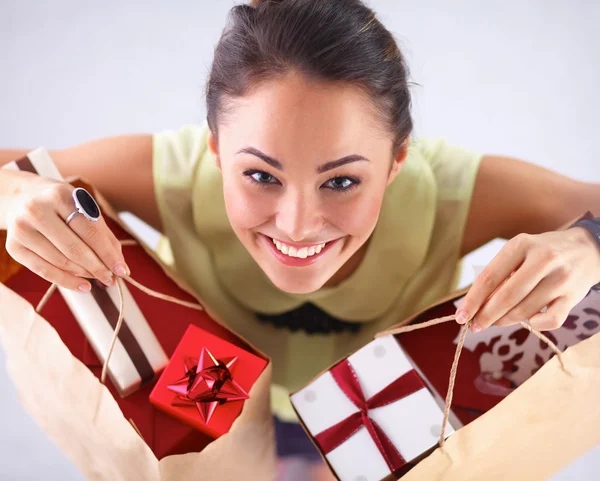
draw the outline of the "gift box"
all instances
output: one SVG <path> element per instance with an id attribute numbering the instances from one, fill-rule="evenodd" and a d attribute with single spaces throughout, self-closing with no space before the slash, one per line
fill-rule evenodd
<path id="1" fill-rule="evenodd" d="M 233 422 L 237 418 L 243 407 L 243 402 L 249 397 L 248 392 L 258 377 L 266 366 L 265 360 L 195 326 L 190 325 L 172 356 L 168 365 L 159 379 L 150 396 L 150 402 L 159 409 L 179 420 L 192 426 L 216 438 L 228 432 Z"/>
<path id="2" fill-rule="evenodd" d="M 30 172 L 44 177 L 58 180 L 62 180 L 62 176 L 51 159 L 46 149 L 41 147 L 30 152 L 25 156 L 19 159 L 7 163 L 2 166 L 2 169 L 9 170 Z"/>
<path id="3" fill-rule="evenodd" d="M 124 284 L 122 288 L 124 303 L 124 320 L 108 364 L 108 374 L 119 396 L 126 397 L 144 385 L 152 382 L 167 364 L 168 358 L 151 328 L 144 314 L 134 299 L 128 287 Z M 79 324 L 98 359 L 102 364 L 106 360 L 119 316 L 119 294 L 116 286 L 108 287 L 97 280 L 89 279 L 92 289 L 88 294 L 60 287 L 59 290 Z"/>
<path id="4" fill-rule="evenodd" d="M 291 395 L 291 401 L 306 430 L 338 478 L 343 481 L 395 479 L 409 469 L 435 446 L 440 436 L 444 403 L 436 391 L 415 367 L 394 336 L 385 336 L 374 340 L 318 377 L 305 387 Z M 450 425 L 445 429 L 448 435 L 461 426 L 459 420 L 450 412 Z"/>

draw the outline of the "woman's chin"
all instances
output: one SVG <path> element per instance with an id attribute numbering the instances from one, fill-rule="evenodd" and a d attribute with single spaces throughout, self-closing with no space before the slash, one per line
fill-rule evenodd
<path id="1" fill-rule="evenodd" d="M 280 290 L 289 294 L 310 294 L 322 288 L 326 281 L 320 274 L 314 272 L 310 273 L 301 268 L 285 268 L 283 273 L 281 269 L 273 269 L 272 265 L 262 266 L 265 273 L 272 283 Z"/>
<path id="2" fill-rule="evenodd" d="M 317 280 L 315 279 L 298 280 L 295 276 L 269 276 L 273 284 L 280 290 L 289 294 L 309 294 L 318 290 L 323 286 L 324 282 L 314 282 Z"/>

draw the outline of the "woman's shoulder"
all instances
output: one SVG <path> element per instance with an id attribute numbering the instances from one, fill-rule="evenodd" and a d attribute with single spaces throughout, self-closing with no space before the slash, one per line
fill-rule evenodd
<path id="1" fill-rule="evenodd" d="M 219 191 L 222 187 L 207 143 L 209 130 L 207 123 L 195 125 L 187 124 L 175 130 L 163 130 L 153 134 L 153 154 L 152 167 L 155 195 L 165 232 L 172 242 L 181 233 L 193 229 L 196 221 L 195 215 L 199 212 L 207 213 L 210 209 L 219 211 Z"/>
<path id="2" fill-rule="evenodd" d="M 209 130 L 208 126 L 206 122 L 200 124 L 186 124 L 176 129 L 161 130 L 153 134 L 153 170 L 156 184 L 176 184 L 180 186 L 186 185 L 190 186 L 199 164 L 207 153 L 207 141 Z"/>
<path id="3" fill-rule="evenodd" d="M 439 197 L 459 197 L 470 196 L 483 154 L 471 148 L 455 143 L 449 143 L 445 138 L 437 137 L 414 137 L 410 144 L 408 158 L 414 163 L 421 163 L 423 169 L 429 169 L 433 175 Z"/>

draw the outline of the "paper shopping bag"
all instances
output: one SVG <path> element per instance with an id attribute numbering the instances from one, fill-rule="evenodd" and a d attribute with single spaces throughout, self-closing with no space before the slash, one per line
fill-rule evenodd
<path id="1" fill-rule="evenodd" d="M 81 360 L 94 358 L 78 324 L 57 292 L 50 295 L 40 313 L 35 312 L 41 296 L 49 284 L 12 260 L 5 252 L 3 240 L 0 251 L 0 342 L 5 352 L 7 369 L 23 405 L 49 436 L 70 458 L 89 480 L 178 480 L 188 478 L 269 480 L 275 476 L 275 455 L 272 420 L 269 402 L 271 371 L 270 361 L 251 388 L 242 410 L 227 433 L 212 441 L 195 437 L 193 429 L 152 408 L 148 401 L 151 383 L 122 400 L 108 378 L 104 386 L 98 379 L 101 369 L 97 364 L 88 366 Z M 120 240 L 134 241 L 122 250 L 134 277 L 139 270 L 139 282 L 178 299 L 203 305 L 205 313 L 151 297 L 134 286 L 129 289 L 142 309 L 152 304 L 145 316 L 169 357 L 189 324 L 195 324 L 264 357 L 261 353 L 225 327 L 214 313 L 180 280 L 160 263 L 157 257 L 121 221 L 99 192 L 77 179 L 72 184 L 82 185 L 93 193 L 101 208 L 103 215 Z M 183 453 L 161 457 L 160 451 Z M 19 284 L 18 292 L 10 287 L 11 283 Z M 53 323 L 43 316 L 46 308 Z M 161 325 L 161 312 L 168 314 Z"/>
<path id="2" fill-rule="evenodd" d="M 454 412 L 467 424 L 449 437 L 442 448 L 438 448 L 403 477 L 403 480 L 498 480 L 512 479 L 519 480 L 545 480 L 584 453 L 600 443 L 600 343 L 600 333 L 567 348 L 560 358 L 556 354 L 523 383 L 497 402 L 495 406 L 482 414 L 478 413 L 470 419 L 463 409 L 453 406 Z M 461 365 L 462 358 L 458 364 L 455 390 L 459 390 Z"/>
<path id="3" fill-rule="evenodd" d="M 531 331 L 524 325 L 507 327 L 507 336 L 496 336 L 488 342 L 477 343 L 478 334 L 467 333 L 458 364 L 454 389 L 458 405 L 452 404 L 453 411 L 467 424 L 449 437 L 442 448 L 437 449 L 403 477 L 403 481 L 429 480 L 436 481 L 481 480 L 492 481 L 509 479 L 533 481 L 547 479 L 581 455 L 600 444 L 600 333 L 596 332 L 600 321 L 600 294 L 591 291 L 571 312 L 560 329 L 542 333 L 563 352 L 560 356 L 547 354 L 549 344 L 531 336 Z M 399 324 L 396 328 L 454 314 L 457 303 L 468 291 L 469 286 L 447 297 Z M 455 332 L 448 336 L 438 335 L 455 349 L 458 326 L 451 322 L 431 327 L 451 327 Z M 498 366 L 499 370 L 510 371 L 509 376 L 491 374 L 483 384 L 481 373 L 487 366 Z M 425 334 L 430 328 L 407 333 L 406 340 L 400 342 L 405 347 L 416 340 L 407 336 L 418 332 Z M 564 230 L 574 223 L 575 219 L 560 228 Z M 531 350 L 539 350 L 530 362 Z M 510 379 L 510 384 L 493 382 Z M 588 211 L 582 218 L 594 217 Z"/>

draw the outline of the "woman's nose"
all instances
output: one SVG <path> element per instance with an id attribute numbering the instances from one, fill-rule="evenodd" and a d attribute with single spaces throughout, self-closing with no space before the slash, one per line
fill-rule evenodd
<path id="1" fill-rule="evenodd" d="M 290 192 L 281 199 L 276 217 L 276 224 L 278 229 L 292 241 L 297 242 L 301 242 L 306 240 L 313 241 L 315 240 L 313 235 L 320 230 L 322 222 L 322 218 L 319 207 L 319 204 L 315 196 L 306 193 Z"/>

